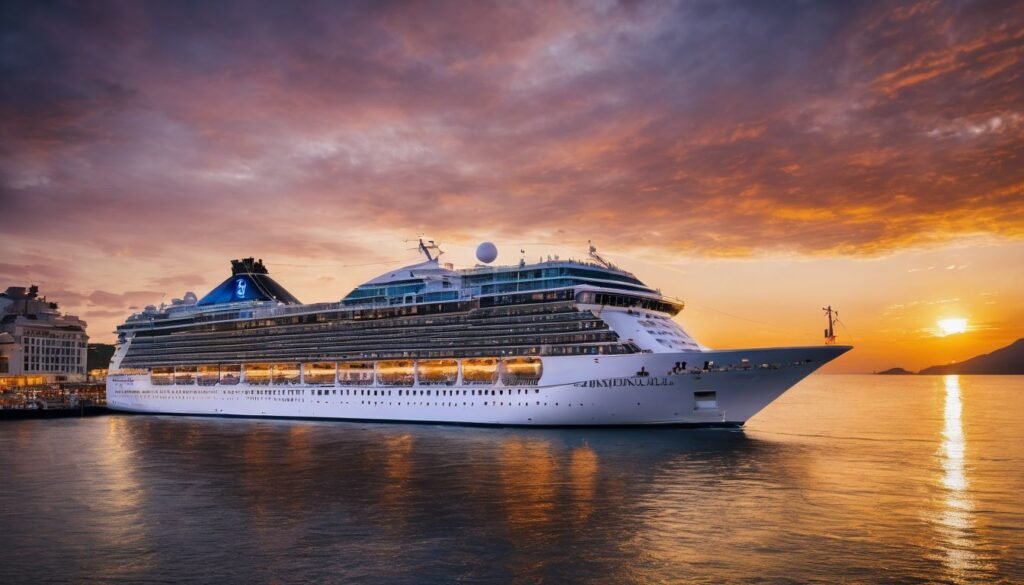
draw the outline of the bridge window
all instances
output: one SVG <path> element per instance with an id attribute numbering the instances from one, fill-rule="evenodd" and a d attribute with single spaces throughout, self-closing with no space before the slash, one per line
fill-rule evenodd
<path id="1" fill-rule="evenodd" d="M 682 305 L 664 301 L 622 294 L 582 292 L 577 294 L 577 301 L 583 304 L 595 304 L 605 306 L 634 308 L 676 315 L 682 308 Z"/>

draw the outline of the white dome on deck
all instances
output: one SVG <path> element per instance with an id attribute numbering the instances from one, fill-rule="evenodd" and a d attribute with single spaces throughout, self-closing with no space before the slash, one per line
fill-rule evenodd
<path id="1" fill-rule="evenodd" d="M 435 259 L 416 264 L 403 267 L 397 270 L 386 273 L 364 283 L 360 286 L 386 284 L 392 282 L 420 278 L 433 279 L 444 277 L 458 277 L 458 272 L 441 267 L 437 259 Z"/>

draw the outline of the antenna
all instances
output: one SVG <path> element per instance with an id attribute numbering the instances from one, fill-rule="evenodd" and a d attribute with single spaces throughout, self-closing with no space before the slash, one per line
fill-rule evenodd
<path id="1" fill-rule="evenodd" d="M 589 250 L 588 255 L 595 261 L 606 268 L 611 269 L 617 269 L 614 265 L 606 260 L 601 256 L 597 252 L 596 247 L 592 244 L 591 240 L 588 240 L 588 244 Z"/>
<path id="2" fill-rule="evenodd" d="M 824 332 L 825 341 L 826 345 L 831 345 L 836 343 L 836 337 L 834 331 L 834 326 L 837 321 L 838 323 L 838 310 L 833 310 L 830 304 L 827 308 L 822 308 L 828 320 L 828 325 Z"/>
<path id="3" fill-rule="evenodd" d="M 417 245 L 416 249 L 426 257 L 428 261 L 436 261 L 443 252 L 435 242 L 434 240 L 426 240 L 426 242 L 422 236 L 417 239 Z M 405 240 L 407 243 L 413 240 Z"/>

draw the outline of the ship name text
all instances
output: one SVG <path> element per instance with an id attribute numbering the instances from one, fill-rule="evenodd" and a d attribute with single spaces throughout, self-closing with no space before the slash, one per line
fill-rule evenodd
<path id="1" fill-rule="evenodd" d="M 606 388 L 615 387 L 635 387 L 658 386 L 673 386 L 674 382 L 667 377 L 637 377 L 612 378 L 588 380 L 575 383 L 574 386 L 595 388 L 598 387 Z"/>

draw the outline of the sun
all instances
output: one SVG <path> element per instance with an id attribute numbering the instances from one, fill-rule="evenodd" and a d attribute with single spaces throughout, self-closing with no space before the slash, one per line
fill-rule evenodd
<path id="1" fill-rule="evenodd" d="M 938 328 L 939 336 L 943 337 L 955 334 L 963 333 L 967 331 L 967 319 L 963 318 L 946 318 L 938 321 Z"/>

